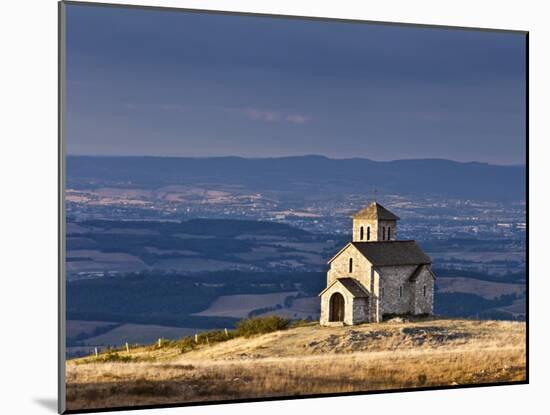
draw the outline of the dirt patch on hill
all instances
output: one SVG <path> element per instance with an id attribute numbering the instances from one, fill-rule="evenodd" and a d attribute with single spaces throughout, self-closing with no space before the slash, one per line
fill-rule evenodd
<path id="1" fill-rule="evenodd" d="M 455 343 L 464 344 L 471 337 L 471 333 L 458 330 L 451 330 L 445 327 L 431 326 L 425 327 L 405 327 L 398 330 L 379 330 L 365 331 L 351 330 L 341 335 L 332 334 L 321 340 L 312 341 L 306 346 L 316 353 L 342 353 L 373 350 L 380 350 L 383 343 L 385 350 L 396 350 L 404 347 L 408 348 L 412 347 L 423 346 L 438 347 Z"/>

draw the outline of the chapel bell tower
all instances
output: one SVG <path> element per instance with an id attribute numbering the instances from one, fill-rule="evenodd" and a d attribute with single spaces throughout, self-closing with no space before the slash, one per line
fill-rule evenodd
<path id="1" fill-rule="evenodd" d="M 352 242 L 367 242 L 390 241 L 396 240 L 397 232 L 397 221 L 400 218 L 376 202 L 372 202 L 369 206 L 361 210 L 353 215 L 353 231 Z"/>

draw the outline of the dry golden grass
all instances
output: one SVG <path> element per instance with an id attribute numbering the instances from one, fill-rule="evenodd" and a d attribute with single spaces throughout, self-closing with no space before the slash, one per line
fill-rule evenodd
<path id="1" fill-rule="evenodd" d="M 184 354 L 170 348 L 153 349 L 144 347 L 130 352 L 133 359 L 151 360 L 146 362 L 82 364 L 82 360 L 69 361 L 67 365 L 67 396 L 69 409 L 175 403 L 202 401 L 366 391 L 435 386 L 520 381 L 525 379 L 525 323 L 455 320 L 429 320 L 419 322 L 394 324 L 388 323 L 348 327 L 325 328 L 314 325 L 277 332 L 250 338 L 239 338 L 209 347 L 205 346 Z"/>

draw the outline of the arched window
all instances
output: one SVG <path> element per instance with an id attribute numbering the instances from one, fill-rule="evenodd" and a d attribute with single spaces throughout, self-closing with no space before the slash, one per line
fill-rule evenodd
<path id="1" fill-rule="evenodd" d="M 362 225 L 360 228 L 360 240 L 363 240 L 364 236 L 364 229 Z"/>
<path id="2" fill-rule="evenodd" d="M 370 226 L 368 226 L 367 229 L 367 240 L 370 240 Z"/>
<path id="3" fill-rule="evenodd" d="M 385 240 L 385 227 L 382 227 L 382 240 Z"/>
<path id="4" fill-rule="evenodd" d="M 425 284 L 423 287 L 423 296 L 425 297 L 426 296 L 426 292 L 427 288 Z"/>
<path id="5" fill-rule="evenodd" d="M 391 240 L 391 229 L 389 226 L 387 229 L 387 239 L 390 240 Z"/>
<path id="6" fill-rule="evenodd" d="M 352 273 L 353 271 L 353 258 L 349 258 L 349 273 Z"/>

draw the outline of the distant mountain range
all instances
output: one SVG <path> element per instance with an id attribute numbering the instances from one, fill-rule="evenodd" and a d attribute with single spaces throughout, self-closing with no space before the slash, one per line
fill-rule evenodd
<path id="1" fill-rule="evenodd" d="M 370 194 L 374 188 L 384 193 L 427 195 L 485 200 L 520 200 L 525 198 L 526 166 L 500 166 L 477 162 L 459 162 L 441 159 L 419 159 L 388 161 L 375 161 L 363 158 L 343 159 L 331 159 L 321 155 L 272 158 L 213 157 L 209 158 L 93 156 L 67 156 L 67 181 L 69 186 L 82 186 L 105 183 L 115 183 L 132 186 L 157 187 L 176 184 L 232 185 L 255 191 L 276 191 L 329 193 L 333 194 L 360 193 Z"/>

